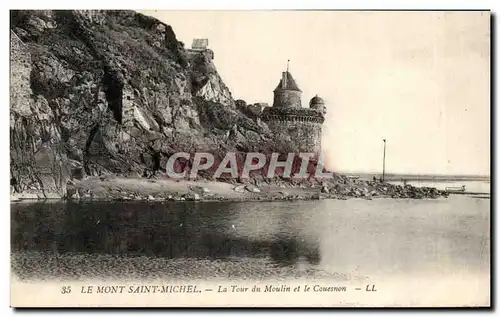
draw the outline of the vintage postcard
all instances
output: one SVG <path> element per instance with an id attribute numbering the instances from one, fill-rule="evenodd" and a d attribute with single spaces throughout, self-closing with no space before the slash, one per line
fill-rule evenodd
<path id="1" fill-rule="evenodd" d="M 11 307 L 491 307 L 490 82 L 490 11 L 323 11 L 11 10 L 10 15 L 10 242 Z"/>

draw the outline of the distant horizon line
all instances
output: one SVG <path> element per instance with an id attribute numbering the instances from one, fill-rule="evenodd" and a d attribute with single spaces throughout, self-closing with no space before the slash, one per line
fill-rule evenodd
<path id="1" fill-rule="evenodd" d="M 427 173 L 414 173 L 392 172 L 385 172 L 385 176 L 412 176 L 429 177 L 433 176 L 434 177 L 438 176 L 445 177 L 476 177 L 491 178 L 491 174 L 469 174 L 465 173 L 457 174 L 449 174 Z M 382 175 L 382 172 L 369 171 L 341 170 L 333 171 L 333 172 L 345 174 L 369 175 Z"/>

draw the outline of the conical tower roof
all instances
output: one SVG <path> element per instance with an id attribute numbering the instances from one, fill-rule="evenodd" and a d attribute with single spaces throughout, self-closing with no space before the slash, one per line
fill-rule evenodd
<path id="1" fill-rule="evenodd" d="M 293 77 L 289 71 L 286 71 L 286 84 L 287 85 L 283 86 L 283 77 L 280 81 L 278 85 L 274 91 L 281 90 L 290 90 L 302 92 L 299 88 Z"/>

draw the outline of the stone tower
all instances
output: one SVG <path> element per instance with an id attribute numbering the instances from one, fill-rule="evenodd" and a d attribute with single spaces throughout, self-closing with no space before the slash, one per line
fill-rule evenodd
<path id="1" fill-rule="evenodd" d="M 274 98 L 273 107 L 301 108 L 301 99 L 302 91 L 298 87 L 290 72 L 288 70 L 282 73 L 282 77 L 278 85 L 274 91 Z"/>
<path id="2" fill-rule="evenodd" d="M 299 88 L 292 75 L 288 70 L 282 73 L 282 77 L 278 85 L 274 91 L 274 97 L 273 106 L 265 108 L 262 114 L 262 119 L 268 126 L 274 134 L 277 150 L 294 151 L 320 154 L 321 150 L 321 145 L 322 125 L 324 121 L 325 110 L 324 101 L 317 95 L 311 99 L 309 108 L 303 108 L 301 101 L 302 92 Z"/>
<path id="3" fill-rule="evenodd" d="M 323 99 L 317 95 L 311 99 L 309 104 L 309 108 L 313 110 L 321 112 L 324 115 L 326 115 L 326 109 L 325 104 Z"/>

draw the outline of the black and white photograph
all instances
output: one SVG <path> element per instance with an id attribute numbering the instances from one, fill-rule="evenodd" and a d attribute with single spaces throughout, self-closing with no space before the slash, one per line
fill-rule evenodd
<path id="1" fill-rule="evenodd" d="M 485 10 L 93 10 L 10 10 L 10 307 L 491 307 L 491 295 L 491 58 L 492 12 Z"/>

